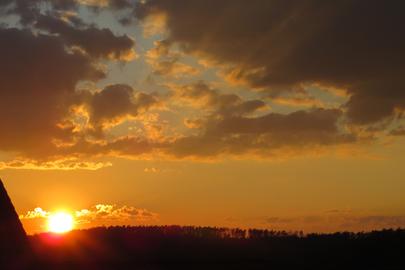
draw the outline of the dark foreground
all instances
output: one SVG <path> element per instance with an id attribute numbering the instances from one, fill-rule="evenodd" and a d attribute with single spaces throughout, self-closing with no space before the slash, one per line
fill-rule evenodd
<path id="1" fill-rule="evenodd" d="M 161 269 L 348 269 L 405 269 L 405 230 L 386 230 L 367 233 L 355 233 L 316 234 L 304 235 L 297 233 L 276 232 L 263 230 L 246 230 L 232 229 L 164 226 L 162 227 L 121 227 L 99 228 L 72 232 L 62 236 L 47 234 L 42 234 L 28 237 L 31 252 L 25 252 L 23 256 L 16 257 L 8 266 L 3 265 L 0 269 L 148 269 L 152 270 Z"/>

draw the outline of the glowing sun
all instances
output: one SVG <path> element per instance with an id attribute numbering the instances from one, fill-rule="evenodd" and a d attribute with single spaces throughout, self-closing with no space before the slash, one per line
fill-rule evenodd
<path id="1" fill-rule="evenodd" d="M 73 217 L 71 214 L 64 212 L 58 212 L 51 214 L 48 218 L 48 229 L 50 232 L 57 233 L 64 233 L 72 230 L 73 229 L 74 221 Z"/>

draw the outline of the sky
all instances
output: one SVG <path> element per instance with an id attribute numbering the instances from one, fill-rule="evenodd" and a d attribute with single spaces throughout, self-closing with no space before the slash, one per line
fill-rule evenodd
<path id="1" fill-rule="evenodd" d="M 66 210 L 75 217 L 77 229 L 106 225 L 162 225 L 167 224 L 238 227 L 310 232 L 359 231 L 405 226 L 405 165 L 405 46 L 403 1 L 395 1 L 243 0 L 191 0 L 187 1 L 157 0 L 0 0 L 0 173 L 28 234 L 46 231 L 46 219 L 55 211 Z"/>

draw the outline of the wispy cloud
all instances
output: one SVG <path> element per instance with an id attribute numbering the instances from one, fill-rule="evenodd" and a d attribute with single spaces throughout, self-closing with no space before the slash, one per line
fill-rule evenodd
<path id="1" fill-rule="evenodd" d="M 0 170 L 9 169 L 15 169 L 38 170 L 79 170 L 77 169 L 84 170 L 97 170 L 103 168 L 112 166 L 112 162 L 94 162 L 84 161 L 72 159 L 64 159 L 52 161 L 42 161 L 22 159 L 15 160 L 4 162 L 0 162 Z"/>

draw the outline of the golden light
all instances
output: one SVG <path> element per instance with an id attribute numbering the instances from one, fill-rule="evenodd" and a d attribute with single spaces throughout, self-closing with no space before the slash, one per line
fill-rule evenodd
<path id="1" fill-rule="evenodd" d="M 71 214 L 64 212 L 58 212 L 51 214 L 48 218 L 48 231 L 55 233 L 65 233 L 72 230 L 73 229 L 74 221 L 73 217 Z"/>

